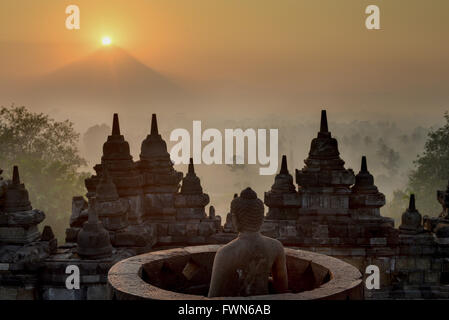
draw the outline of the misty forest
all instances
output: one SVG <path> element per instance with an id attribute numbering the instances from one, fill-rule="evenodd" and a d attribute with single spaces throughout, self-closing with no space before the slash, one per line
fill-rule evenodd
<path id="1" fill-rule="evenodd" d="M 93 172 L 92 166 L 100 162 L 103 144 L 111 131 L 110 122 L 106 121 L 90 127 L 85 132 L 77 133 L 71 121 L 57 121 L 47 114 L 31 112 L 27 107 L 13 106 L 0 109 L 0 161 L 4 177 L 10 178 L 12 165 L 19 165 L 22 179 L 28 188 L 33 206 L 44 211 L 47 217 L 46 223 L 52 226 L 58 238 L 62 240 L 70 216 L 72 196 L 85 194 L 84 179 Z M 436 190 L 445 190 L 449 174 L 449 114 L 443 114 L 440 125 L 429 127 L 401 128 L 399 123 L 384 121 L 364 121 L 356 120 L 344 123 L 330 121 L 329 129 L 338 140 L 342 159 L 346 161 L 346 167 L 352 168 L 356 174 L 359 170 L 361 155 L 367 155 L 369 171 L 374 175 L 376 184 L 387 197 L 387 205 L 381 209 L 382 214 L 395 219 L 398 226 L 400 216 L 406 208 L 409 194 L 416 193 L 418 210 L 424 215 L 437 216 L 441 209 L 436 199 Z M 249 185 L 253 187 L 261 197 L 272 186 L 273 176 L 259 176 L 258 165 L 197 165 L 197 172 L 219 215 L 224 218 L 229 209 L 229 204 L 234 193 Z M 268 117 L 264 119 L 242 119 L 238 121 L 230 120 L 214 123 L 215 127 L 238 128 L 279 128 L 279 157 L 286 153 L 290 172 L 301 168 L 309 150 L 311 140 L 318 130 L 318 118 L 316 123 Z M 137 128 L 122 133 L 130 144 L 133 157 L 138 158 L 140 145 L 148 128 Z M 169 131 L 180 125 L 173 123 L 172 129 L 165 124 L 161 133 L 170 150 L 173 143 L 169 141 Z M 177 169 L 185 172 L 186 168 L 181 165 Z"/>

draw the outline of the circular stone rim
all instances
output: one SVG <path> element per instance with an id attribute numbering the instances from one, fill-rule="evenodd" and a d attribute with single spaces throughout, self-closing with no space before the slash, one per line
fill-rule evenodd
<path id="1" fill-rule="evenodd" d="M 205 296 L 186 294 L 166 290 L 155 286 L 143 280 L 141 276 L 142 274 L 143 265 L 149 263 L 159 260 L 198 253 L 216 252 L 222 245 L 202 245 L 200 246 L 191 246 L 166 250 L 155 251 L 131 257 L 121 261 L 112 266 L 108 273 L 108 285 L 112 287 L 115 295 L 119 294 L 121 298 L 129 300 L 133 299 L 156 300 L 221 300 L 225 299 L 240 300 L 249 300 L 253 299 L 266 300 L 297 300 L 330 299 L 357 289 L 357 286 L 361 288 L 362 276 L 359 270 L 350 264 L 336 258 L 322 254 L 296 249 L 288 248 L 284 248 L 286 256 L 288 256 L 315 263 L 328 269 L 331 275 L 331 279 L 319 287 L 312 290 L 295 293 L 274 294 L 243 297 L 219 297 L 209 298 Z"/>

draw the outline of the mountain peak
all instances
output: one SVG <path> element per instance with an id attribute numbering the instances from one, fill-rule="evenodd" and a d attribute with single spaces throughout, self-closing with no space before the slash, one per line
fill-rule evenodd
<path id="1" fill-rule="evenodd" d="M 59 95 L 61 99 L 70 100 L 91 104 L 99 102 L 103 104 L 117 103 L 117 101 L 132 103 L 145 101 L 146 103 L 176 98 L 184 96 L 184 91 L 162 74 L 144 64 L 120 47 L 113 45 L 101 47 L 92 53 L 37 80 L 34 90 L 41 96 L 47 96 L 53 99 Z"/>

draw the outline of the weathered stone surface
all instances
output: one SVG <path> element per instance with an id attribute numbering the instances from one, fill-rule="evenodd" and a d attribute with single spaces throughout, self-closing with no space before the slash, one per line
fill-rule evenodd
<path id="1" fill-rule="evenodd" d="M 176 193 L 179 189 L 179 184 L 182 178 L 182 173 L 178 172 L 173 169 L 173 164 L 170 159 L 170 155 L 167 151 L 167 146 L 158 131 L 157 119 L 155 114 L 152 115 L 151 132 L 142 143 L 140 156 L 140 160 L 137 165 L 144 178 L 144 193 Z"/>
<path id="2" fill-rule="evenodd" d="M 105 284 L 101 284 L 103 285 L 97 285 L 89 286 L 87 289 L 87 300 L 109 300 L 110 298 L 110 290 L 109 290 L 107 285 Z"/>
<path id="3" fill-rule="evenodd" d="M 95 209 L 106 230 L 111 231 L 117 231 L 126 228 L 128 224 L 128 216 L 129 202 L 125 199 L 120 199 L 116 188 L 108 171 L 105 166 L 103 173 L 103 175 L 96 189 L 96 194 Z"/>
<path id="4" fill-rule="evenodd" d="M 18 287 L 4 286 L 0 286 L 0 300 L 35 300 L 37 297 L 37 293 L 35 288 L 26 288 Z"/>
<path id="5" fill-rule="evenodd" d="M 349 264 L 334 258 L 306 252 L 301 250 L 285 249 L 288 265 L 295 265 L 293 269 L 302 275 L 295 277 L 292 271 L 290 287 L 294 289 L 293 293 L 257 296 L 259 299 L 268 300 L 278 299 L 283 300 L 336 299 L 362 299 L 363 285 L 360 272 Z M 137 296 L 143 299 L 180 300 L 204 300 L 208 298 L 196 293 L 180 293 L 166 290 L 171 290 L 169 279 L 161 283 L 162 276 L 159 271 L 147 273 L 150 282 L 143 286 L 138 272 L 143 265 L 147 266 L 152 263 L 160 265 L 168 259 L 178 262 L 180 266 L 169 264 L 175 275 L 181 274 L 191 259 L 195 259 L 196 255 L 206 255 L 201 260 L 206 262 L 211 260 L 207 255 L 214 256 L 215 252 L 220 246 L 208 246 L 194 247 L 194 252 L 189 250 L 191 248 L 167 250 L 142 255 L 116 264 L 109 272 L 108 281 L 112 288 L 114 296 L 118 299 L 132 299 Z M 330 280 L 319 276 L 329 270 L 333 276 Z M 324 287 L 318 288 L 321 284 L 317 283 L 320 278 L 329 280 Z M 304 288 L 310 282 L 313 290 L 302 292 L 300 288 Z M 316 278 L 312 269 L 308 267 L 311 261 L 315 264 Z M 210 269 L 203 269 L 205 274 L 210 273 Z M 209 277 L 195 278 L 200 281 Z M 195 282 L 196 287 L 202 282 Z M 305 268 L 300 268 L 301 264 Z M 198 263 L 199 259 L 194 261 Z M 307 269 L 311 271 L 306 273 Z"/>
<path id="6" fill-rule="evenodd" d="M 413 193 L 410 197 L 409 207 L 402 215 L 401 220 L 402 222 L 399 228 L 402 233 L 411 234 L 416 234 L 420 233 L 424 231 L 422 224 L 422 217 L 420 213 L 416 210 L 415 203 L 415 197 Z"/>
<path id="7" fill-rule="evenodd" d="M 202 221 L 198 226 L 198 235 L 203 236 L 209 236 L 215 233 L 215 227 L 214 222 L 210 221 Z"/>
<path id="8" fill-rule="evenodd" d="M 70 227 L 75 227 L 80 228 L 88 218 L 87 210 L 88 206 L 88 204 L 84 197 L 80 196 L 74 196 L 72 199 L 72 213 L 70 219 Z"/>
<path id="9" fill-rule="evenodd" d="M 87 259 L 100 259 L 112 256 L 112 248 L 108 231 L 105 230 L 101 222 L 98 218 L 95 207 L 95 198 L 91 198 L 89 202 L 89 216 L 88 221 L 84 223 L 83 227 L 78 234 L 77 241 L 78 246 L 77 251 L 80 256 Z"/>
<path id="10" fill-rule="evenodd" d="M 297 192 L 293 182 L 293 178 L 288 171 L 287 164 L 287 158 L 283 154 L 281 168 L 279 174 L 276 175 L 274 184 L 272 186 L 270 191 L 265 193 L 264 202 L 269 208 L 267 215 L 267 219 L 277 219 L 281 220 L 286 219 L 294 220 L 297 219 L 301 205 L 301 198 Z"/>

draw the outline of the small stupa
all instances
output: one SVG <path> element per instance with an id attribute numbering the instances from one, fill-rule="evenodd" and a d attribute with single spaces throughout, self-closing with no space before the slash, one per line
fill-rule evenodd
<path id="1" fill-rule="evenodd" d="M 354 173 L 352 169 L 345 169 L 344 165 L 345 163 L 340 157 L 337 140 L 332 137 L 331 133 L 328 129 L 327 115 L 326 110 L 321 110 L 321 117 L 320 128 L 317 137 L 312 140 L 308 158 L 306 159 L 304 168 L 300 170 L 296 170 L 296 181 L 299 187 L 298 192 L 302 198 L 301 216 L 309 214 L 314 215 L 318 212 L 321 214 L 344 215 L 349 215 L 349 201 L 350 187 L 355 181 Z"/>
<path id="2" fill-rule="evenodd" d="M 42 211 L 32 208 L 29 198 L 28 192 L 24 184 L 20 182 L 19 168 L 15 165 L 13 168 L 12 180 L 8 183 L 6 185 L 2 199 L 2 205 L 0 209 L 0 242 L 15 244 L 26 244 L 38 240 L 40 236 L 37 225 L 45 219 L 45 215 Z"/>
<path id="3" fill-rule="evenodd" d="M 401 224 L 399 227 L 400 233 L 411 234 L 416 234 L 421 233 L 424 231 L 422 223 L 422 216 L 416 208 L 415 203 L 415 194 L 410 195 L 409 205 L 408 209 L 402 214 L 401 220 Z"/>
<path id="4" fill-rule="evenodd" d="M 103 154 L 101 158 L 101 163 L 94 166 L 96 174 L 85 180 L 85 184 L 88 191 L 87 198 L 96 196 L 96 189 L 102 177 L 104 168 L 107 168 L 120 198 L 127 198 L 133 203 L 132 208 L 128 214 L 130 224 L 138 224 L 141 222 L 143 213 L 142 194 L 143 177 L 139 173 L 130 153 L 130 148 L 129 144 L 121 133 L 118 114 L 114 113 L 113 118 L 112 131 L 103 145 Z"/>
<path id="5" fill-rule="evenodd" d="M 100 182 L 97 186 L 96 191 L 96 211 L 105 228 L 109 231 L 116 231 L 128 227 L 127 210 L 129 206 L 127 200 L 119 198 L 115 184 L 114 184 L 106 166 L 103 170 L 103 175 Z"/>
<path id="6" fill-rule="evenodd" d="M 97 215 L 95 202 L 96 202 L 95 196 L 89 200 L 88 221 L 84 223 L 83 227 L 80 231 L 77 238 L 77 252 L 80 257 L 84 259 L 102 259 L 110 257 L 112 254 L 112 248 L 109 233 L 103 226 Z"/>
<path id="7" fill-rule="evenodd" d="M 143 185 L 144 203 L 144 210 L 147 219 L 158 220 L 173 220 L 176 213 L 174 206 L 174 196 L 179 190 L 183 174 L 177 171 L 173 167 L 173 163 L 168 152 L 166 143 L 159 134 L 156 114 L 152 114 L 151 129 L 150 133 L 142 143 L 141 147 L 140 160 L 137 164 L 144 181 Z"/>
<path id="8" fill-rule="evenodd" d="M 229 233 L 236 232 L 236 230 L 234 228 L 232 220 L 232 215 L 231 210 L 228 214 L 227 212 L 225 223 L 223 227 L 223 231 Z M 233 200 L 237 198 L 238 198 L 238 194 L 236 192 L 233 197 Z"/>
<path id="9" fill-rule="evenodd" d="M 264 202 L 269 208 L 266 219 L 289 220 L 293 220 L 297 219 L 301 205 L 301 202 L 294 184 L 292 175 L 288 172 L 287 159 L 286 155 L 282 155 L 282 159 L 280 172 L 276 175 L 274 184 L 272 186 L 270 191 L 265 193 L 264 198 Z"/>
<path id="10" fill-rule="evenodd" d="M 192 158 L 190 158 L 187 175 L 183 178 L 182 183 L 181 192 L 175 195 L 175 206 L 177 211 L 176 220 L 191 219 L 204 219 L 207 217 L 205 209 L 210 200 L 208 195 L 203 192 L 200 180 L 197 175 L 196 175 Z"/>
<path id="11" fill-rule="evenodd" d="M 361 164 L 361 168 L 355 179 L 355 184 L 351 187 L 350 206 L 352 215 L 356 217 L 365 216 L 380 217 L 380 208 L 385 205 L 385 198 L 384 194 L 380 193 L 374 183 L 374 179 L 368 170 L 366 156 L 362 156 Z"/>

